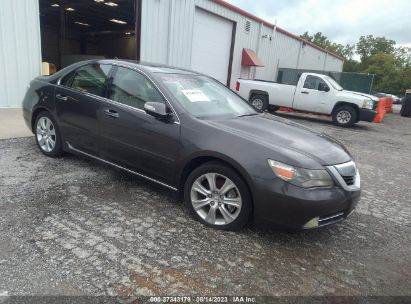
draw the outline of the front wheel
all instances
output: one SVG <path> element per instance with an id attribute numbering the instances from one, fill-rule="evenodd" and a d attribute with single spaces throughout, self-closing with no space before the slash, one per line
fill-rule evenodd
<path id="1" fill-rule="evenodd" d="M 338 108 L 333 112 L 332 118 L 335 125 L 343 127 L 350 127 L 356 123 L 357 121 L 357 113 L 352 107 L 346 106 L 342 106 Z"/>
<path id="2" fill-rule="evenodd" d="M 253 95 L 250 99 L 249 101 L 250 105 L 256 109 L 257 110 L 262 112 L 268 109 L 268 99 L 266 95 Z"/>
<path id="3" fill-rule="evenodd" d="M 237 230 L 243 227 L 249 220 L 252 208 L 251 197 L 247 186 L 240 176 L 231 168 L 219 162 L 209 162 L 195 169 L 189 176 L 185 184 L 184 193 L 185 202 L 190 212 L 195 219 L 208 226 L 215 228 L 226 230 Z"/>

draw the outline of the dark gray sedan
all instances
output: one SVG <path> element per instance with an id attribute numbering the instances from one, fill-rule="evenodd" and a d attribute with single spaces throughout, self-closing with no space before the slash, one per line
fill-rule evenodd
<path id="1" fill-rule="evenodd" d="M 60 156 L 64 151 L 94 159 L 149 180 L 182 194 L 188 207 L 195 219 L 209 226 L 228 230 L 239 229 L 253 217 L 258 220 L 267 221 L 294 228 L 309 229 L 334 223 L 347 217 L 354 209 L 360 196 L 360 176 L 351 156 L 343 146 L 326 135 L 314 132 L 290 121 L 271 115 L 257 112 L 244 100 L 216 80 L 194 72 L 169 67 L 117 60 L 95 60 L 75 64 L 47 77 L 38 77 L 31 82 L 23 102 L 24 116 L 27 125 L 33 132 L 41 152 L 50 157 Z"/>

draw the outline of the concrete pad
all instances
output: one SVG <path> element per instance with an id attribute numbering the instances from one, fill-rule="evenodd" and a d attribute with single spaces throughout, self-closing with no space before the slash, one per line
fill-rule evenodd
<path id="1" fill-rule="evenodd" d="M 33 135 L 29 129 L 26 125 L 24 121 L 22 110 L 21 108 L 0 108 L 0 139 L 16 138 L 21 137 L 28 137 Z"/>

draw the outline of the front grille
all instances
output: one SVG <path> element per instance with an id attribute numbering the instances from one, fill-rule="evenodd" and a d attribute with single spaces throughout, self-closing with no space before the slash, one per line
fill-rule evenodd
<path id="1" fill-rule="evenodd" d="M 343 179 L 348 186 L 353 185 L 354 185 L 355 181 L 355 176 L 342 176 Z"/>
<path id="2" fill-rule="evenodd" d="M 351 186 L 355 184 L 357 171 L 356 167 L 354 162 L 351 161 L 351 162 L 335 165 L 335 169 L 336 168 L 338 173 L 341 177 L 347 186 Z"/>

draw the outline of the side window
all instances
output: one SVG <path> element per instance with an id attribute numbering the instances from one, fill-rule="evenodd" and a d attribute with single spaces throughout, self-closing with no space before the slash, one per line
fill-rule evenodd
<path id="1" fill-rule="evenodd" d="M 321 84 L 326 87 L 327 87 L 327 85 L 321 78 L 309 75 L 308 75 L 305 80 L 304 85 L 303 87 L 307 89 L 319 90 L 320 84 Z"/>
<path id="2" fill-rule="evenodd" d="M 72 82 L 73 76 L 75 75 L 75 71 L 73 71 L 69 73 L 64 76 L 60 81 L 60 85 L 61 85 L 65 86 L 70 87 Z"/>
<path id="3" fill-rule="evenodd" d="M 158 91 L 146 77 L 139 73 L 130 69 L 119 67 L 113 79 L 109 98 L 120 103 L 140 109 L 144 109 L 144 104 L 147 102 L 158 102 L 165 103 L 164 99 Z"/>
<path id="4" fill-rule="evenodd" d="M 81 67 L 75 71 L 69 86 L 75 89 L 92 94 L 104 97 L 104 89 L 108 74 L 111 68 L 111 65 L 94 64 Z M 62 80 L 64 81 L 64 77 Z"/>

